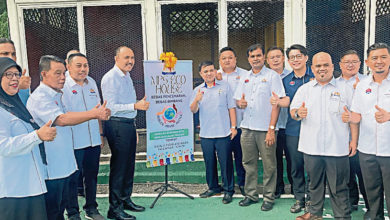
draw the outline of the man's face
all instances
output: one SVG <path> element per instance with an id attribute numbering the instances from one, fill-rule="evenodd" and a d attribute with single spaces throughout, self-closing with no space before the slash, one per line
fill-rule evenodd
<path id="1" fill-rule="evenodd" d="M 345 55 L 341 60 L 339 64 L 343 76 L 348 77 L 348 78 L 353 76 L 357 74 L 359 70 L 361 62 L 360 61 L 359 57 L 355 54 L 347 54 L 349 55 Z"/>
<path id="2" fill-rule="evenodd" d="M 11 67 L 5 71 L 2 77 L 1 84 L 2 89 L 9 95 L 15 95 L 18 91 L 19 81 L 21 72 L 20 74 L 19 70 L 15 67 Z"/>
<path id="3" fill-rule="evenodd" d="M 333 77 L 333 74 L 334 66 L 331 59 L 330 55 L 326 53 L 321 53 L 317 54 L 313 57 L 312 70 L 314 74 L 317 81 L 322 84 L 326 84 L 326 83 L 330 82 Z"/>
<path id="4" fill-rule="evenodd" d="M 259 48 L 251 52 L 249 52 L 248 61 L 253 69 L 257 69 L 257 70 L 261 69 L 264 65 L 265 58 L 261 49 Z"/>
<path id="5" fill-rule="evenodd" d="M 41 72 L 43 78 L 42 82 L 43 82 L 48 86 L 56 90 L 60 90 L 64 87 L 65 79 L 65 67 L 63 63 L 51 61 L 51 66 L 50 70 Z"/>
<path id="6" fill-rule="evenodd" d="M 213 64 L 208 66 L 203 66 L 201 69 L 200 74 L 204 81 L 209 84 L 214 82 L 215 80 L 216 75 L 216 71 Z"/>
<path id="7" fill-rule="evenodd" d="M 285 59 L 284 55 L 280 50 L 276 49 L 268 52 L 267 57 L 267 62 L 269 65 L 271 69 L 276 70 L 280 70 L 284 68 L 284 63 Z"/>
<path id="8" fill-rule="evenodd" d="M 219 62 L 221 67 L 224 72 L 229 71 L 233 71 L 236 67 L 236 58 L 233 52 L 231 51 L 225 51 L 220 55 Z"/>
<path id="9" fill-rule="evenodd" d="M 16 53 L 14 45 L 13 45 L 10 43 L 4 43 L 0 44 L 0 57 L 8 57 L 10 58 L 16 62 Z"/>
<path id="10" fill-rule="evenodd" d="M 69 73 L 72 79 L 73 79 L 77 82 L 84 82 L 85 78 L 88 76 L 89 70 L 88 60 L 84 57 L 80 56 L 75 56 L 77 57 L 73 57 L 73 58 L 69 64 L 67 65 Z"/>
<path id="11" fill-rule="evenodd" d="M 289 56 L 288 60 L 289 64 L 293 70 L 300 70 L 305 68 L 308 60 L 308 56 L 304 55 L 301 51 L 297 49 L 292 49 L 294 50 L 290 50 L 289 55 Z"/>
<path id="12" fill-rule="evenodd" d="M 382 48 L 380 49 L 372 50 L 369 54 L 369 55 L 366 61 L 365 61 L 367 66 L 372 70 L 373 74 L 386 74 L 389 72 L 390 60 L 390 55 L 387 49 L 386 48 Z"/>
<path id="13" fill-rule="evenodd" d="M 132 69 L 134 65 L 135 61 L 134 53 L 133 52 L 130 48 L 124 47 L 122 48 L 121 48 L 119 53 L 115 56 L 115 63 L 122 72 L 130 72 Z"/>

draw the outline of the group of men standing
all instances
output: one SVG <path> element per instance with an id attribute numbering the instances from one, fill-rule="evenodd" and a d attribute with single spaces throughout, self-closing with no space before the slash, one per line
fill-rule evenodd
<path id="1" fill-rule="evenodd" d="M 342 54 L 339 63 L 342 75 L 338 78 L 334 78 L 334 66 L 331 56 L 325 52 L 319 52 L 313 56 L 311 66 L 306 65 L 309 60 L 307 49 L 303 46 L 295 44 L 287 49 L 286 54 L 289 64 L 293 70 L 289 71 L 284 68 L 284 49 L 272 46 L 265 55 L 262 45 L 256 44 L 248 48 L 247 55 L 251 70 L 246 71 L 236 66 L 236 53 L 231 47 L 221 48 L 219 57 L 220 70 L 216 70 L 213 63 L 209 61 L 202 62 L 199 66 L 199 73 L 205 82 L 194 89 L 190 105 L 191 111 L 195 113 L 199 110 L 201 144 L 205 161 L 208 190 L 199 196 L 204 198 L 216 195 L 224 191 L 223 204 L 231 203 L 232 199 L 234 180 L 232 154 L 235 158 L 238 185 L 245 198 L 239 202 L 239 206 L 248 206 L 258 202 L 257 184 L 258 176 L 258 160 L 260 155 L 263 163 L 263 202 L 260 210 L 268 211 L 273 208 L 274 200 L 284 193 L 283 172 L 283 150 L 287 160 L 288 176 L 296 202 L 290 208 L 290 213 L 298 213 L 305 209 L 304 214 L 296 218 L 297 220 L 312 219 L 322 219 L 325 191 L 327 186 L 335 219 L 351 219 L 351 211 L 357 210 L 359 195 L 358 185 L 363 196 L 367 210 L 364 219 L 384 219 L 384 194 L 389 193 L 390 173 L 386 168 L 389 162 L 389 150 L 385 133 L 390 125 L 390 91 L 389 87 L 390 47 L 383 43 L 375 43 L 368 48 L 366 64 L 370 69 L 370 73 L 367 77 L 359 73 L 361 61 L 356 51 L 349 50 Z M 218 185 L 217 156 L 221 167 L 222 187 Z M 389 211 L 390 201 L 386 202 Z M 265 66 L 266 59 L 269 67 Z"/>
<path id="2" fill-rule="evenodd" d="M 135 118 L 138 110 L 148 110 L 149 104 L 145 98 L 137 102 L 134 87 L 129 74 L 134 65 L 134 52 L 126 46 L 121 46 L 115 52 L 115 66 L 102 78 L 102 94 L 105 103 L 101 104 L 99 92 L 96 82 L 89 76 L 89 65 L 87 57 L 76 49 L 68 52 L 66 62 L 58 57 L 50 55 L 41 56 L 39 64 L 40 84 L 30 96 L 29 89 L 32 78 L 23 75 L 20 79 L 21 83 L 19 95 L 22 101 L 27 100 L 26 106 L 35 121 L 39 126 L 43 126 L 48 121 L 52 122 L 51 126 L 57 128 L 57 135 L 53 141 L 45 142 L 45 154 L 47 162 L 45 184 L 48 190 L 45 194 L 47 218 L 51 220 L 58 219 L 64 219 L 64 213 L 66 209 L 68 219 L 74 220 L 81 219 L 77 195 L 79 178 L 84 186 L 85 202 L 84 208 L 86 218 L 98 220 L 104 219 L 97 208 L 96 196 L 100 154 L 103 143 L 103 136 L 106 136 L 112 153 L 110 164 L 109 199 L 110 205 L 107 217 L 111 219 L 136 219 L 136 217 L 124 212 L 125 209 L 138 212 L 145 211 L 144 207 L 134 204 L 130 198 L 132 191 L 134 172 L 136 145 L 138 139 L 135 126 Z M 10 39 L 0 39 L 0 55 L 16 60 L 15 46 Z M 106 132 L 103 132 L 102 121 L 106 121 Z"/>

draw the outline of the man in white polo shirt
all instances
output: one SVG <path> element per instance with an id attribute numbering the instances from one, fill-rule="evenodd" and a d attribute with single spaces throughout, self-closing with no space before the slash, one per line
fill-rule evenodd
<path id="1" fill-rule="evenodd" d="M 234 93 L 239 83 L 240 79 L 247 71 L 237 66 L 236 54 L 233 48 L 229 47 L 223 47 L 219 52 L 219 60 L 220 68 L 217 74 L 217 79 L 228 83 L 232 92 Z M 245 184 L 245 170 L 242 163 L 242 150 L 240 141 L 241 133 L 240 124 L 242 120 L 243 114 L 243 109 L 236 108 L 237 134 L 231 142 L 232 150 L 234 157 L 235 171 L 236 169 L 237 185 L 238 185 L 242 195 L 245 196 L 244 186 Z"/>
<path id="2" fill-rule="evenodd" d="M 57 137 L 51 142 L 45 142 L 45 149 L 47 157 L 47 177 L 46 184 L 48 192 L 45 194 L 46 208 L 48 219 L 64 219 L 64 210 L 67 204 L 68 190 L 70 175 L 74 173 L 77 169 L 76 161 L 74 156 L 72 131 L 70 126 L 76 125 L 92 119 L 107 120 L 110 114 L 109 110 L 103 106 L 94 108 L 88 111 L 80 112 L 68 112 L 64 106 L 61 99 L 63 94 L 61 90 L 65 82 L 65 68 L 63 60 L 55 56 L 50 55 L 46 55 L 41 57 L 39 65 L 40 73 L 42 80 L 40 84 L 31 95 L 27 102 L 26 106 L 29 111 L 38 125 L 43 126 L 47 121 L 52 120 L 52 126 L 56 126 L 57 130 Z"/>
<path id="3" fill-rule="evenodd" d="M 281 194 L 285 194 L 285 186 L 283 178 L 284 169 L 283 160 L 283 155 L 285 155 L 286 160 L 287 176 L 290 184 L 292 187 L 293 183 L 291 172 L 291 162 L 286 143 L 286 136 L 285 132 L 288 115 L 288 108 L 281 108 L 280 111 L 277 124 L 278 132 L 276 140 L 277 140 L 276 147 L 277 173 L 277 181 L 275 194 L 275 198 L 280 198 Z M 284 50 L 280 47 L 272 46 L 267 51 L 266 61 L 270 69 L 271 69 L 278 73 L 282 80 L 288 75 L 291 71 L 285 68 L 284 67 L 285 58 L 284 54 Z M 274 101 L 280 101 L 279 97 L 273 97 L 277 99 Z"/>
<path id="4" fill-rule="evenodd" d="M 90 219 L 99 220 L 104 219 L 97 209 L 98 205 L 96 201 L 97 178 L 99 167 L 99 161 L 102 141 L 102 131 L 101 122 L 95 119 L 71 127 L 74 140 L 74 151 L 78 169 L 70 178 L 68 202 L 66 209 L 68 215 L 68 219 L 80 219 L 77 192 L 79 177 L 82 173 L 82 181 L 85 185 L 85 202 L 84 209 L 86 213 L 86 218 Z M 68 111 L 77 112 L 87 111 L 93 108 L 100 103 L 100 99 L 98 89 L 95 80 L 88 76 L 89 72 L 89 66 L 88 61 L 85 55 L 80 53 L 72 53 L 67 59 L 67 68 L 70 73 L 66 77 L 65 83 L 63 91 L 64 92 L 62 100 L 65 106 Z"/>
<path id="5" fill-rule="evenodd" d="M 264 200 L 260 210 L 264 211 L 268 211 L 273 208 L 277 174 L 276 167 L 276 125 L 280 108 L 278 105 L 271 105 L 270 100 L 273 91 L 279 97 L 284 97 L 285 93 L 280 76 L 274 71 L 268 68 L 264 65 L 265 59 L 263 46 L 260 44 L 254 44 L 249 47 L 247 51 L 248 61 L 252 68 L 248 73 L 241 77 L 240 82 L 234 94 L 238 108 L 245 109 L 241 126 L 242 131 L 241 142 L 243 154 L 243 164 L 246 172 L 245 189 L 246 197 L 238 203 L 241 206 L 248 206 L 258 202 L 257 183 L 258 185 L 258 164 L 259 154 L 262 158 L 263 164 L 263 190 Z"/>
<path id="6" fill-rule="evenodd" d="M 315 76 L 315 79 L 301 86 L 297 91 L 290 105 L 290 113 L 293 119 L 297 120 L 301 120 L 301 125 L 298 150 L 304 154 L 304 159 L 305 167 L 310 178 L 309 187 L 309 191 L 311 198 L 311 204 L 307 213 L 296 218 L 297 220 L 322 219 L 324 200 L 325 202 L 325 180 L 328 186 L 334 218 L 339 219 L 351 219 L 348 193 L 349 167 L 349 124 L 343 122 L 341 116 L 344 111 L 343 108 L 350 105 L 353 93 L 353 88 L 334 79 L 333 76 L 334 66 L 332 62 L 331 57 L 328 53 L 321 52 L 313 55 L 312 66 L 312 70 Z M 352 133 L 351 140 L 355 145 L 351 147 L 351 155 L 355 155 L 356 149 L 357 133 Z"/>
<path id="7" fill-rule="evenodd" d="M 387 210 L 390 210 L 390 146 L 389 148 L 390 138 L 389 134 L 390 128 L 390 77 L 389 73 L 390 61 L 390 47 L 384 43 L 376 43 L 368 47 L 366 65 L 370 68 L 372 75 L 362 80 L 357 86 L 354 95 L 351 109 L 352 113 L 346 112 L 347 119 L 353 123 L 360 123 L 359 141 L 358 146 L 360 164 L 370 209 L 370 215 L 371 219 L 384 219 L 384 193 L 386 197 Z"/>

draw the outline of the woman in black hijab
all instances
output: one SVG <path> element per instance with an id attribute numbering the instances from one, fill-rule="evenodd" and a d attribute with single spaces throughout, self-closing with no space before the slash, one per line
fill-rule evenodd
<path id="1" fill-rule="evenodd" d="M 46 193 L 45 178 L 47 175 L 45 166 L 46 160 L 43 141 L 51 141 L 55 138 L 56 132 L 55 128 L 50 127 L 51 123 L 50 121 L 40 128 L 34 121 L 32 117 L 17 95 L 19 82 L 21 75 L 21 68 L 11 58 L 0 58 L 0 130 L 0 219 L 37 220 L 47 220 L 44 196 L 45 191 Z"/>

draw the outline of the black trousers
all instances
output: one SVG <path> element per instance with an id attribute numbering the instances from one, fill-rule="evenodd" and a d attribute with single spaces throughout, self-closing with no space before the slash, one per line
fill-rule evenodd
<path id="1" fill-rule="evenodd" d="M 123 202 L 130 199 L 132 193 L 135 164 L 136 148 L 136 129 L 134 121 L 124 121 L 108 120 L 105 127 L 106 131 L 106 135 L 111 152 L 112 155 L 110 161 L 109 190 L 109 199 L 110 209 L 123 209 Z"/>
<path id="2" fill-rule="evenodd" d="M 217 162 L 217 156 L 220 166 L 221 170 L 221 174 L 223 185 L 223 189 L 225 193 L 234 194 L 234 181 L 233 168 L 232 151 L 230 141 L 230 136 L 223 138 L 201 138 L 201 145 L 203 153 L 204 160 L 206 168 L 206 179 L 209 189 L 218 192 L 222 191 L 218 181 Z"/>
<path id="3" fill-rule="evenodd" d="M 237 130 L 238 133 L 230 143 L 231 143 L 231 148 L 233 153 L 234 159 L 235 168 L 237 180 L 237 184 L 240 186 L 244 186 L 245 184 L 245 170 L 242 163 L 242 150 L 240 141 L 242 130 L 240 129 Z"/>
<path id="4" fill-rule="evenodd" d="M 368 203 L 366 191 L 365 191 L 363 178 L 359 162 L 359 152 L 357 152 L 353 157 L 349 157 L 350 165 L 350 177 L 348 185 L 349 189 L 349 195 L 351 205 L 358 205 L 358 204 L 360 192 L 363 196 L 367 210 L 369 210 L 369 205 Z M 357 184 L 356 178 L 358 179 L 358 183 Z"/>
<path id="5" fill-rule="evenodd" d="M 285 129 L 279 129 L 277 136 L 276 154 L 277 168 L 277 179 L 276 192 L 280 192 L 284 191 L 285 183 L 284 185 L 283 175 L 284 171 L 283 160 L 283 156 L 284 154 L 286 158 L 287 172 L 287 177 L 291 185 L 293 184 L 293 180 L 291 174 L 291 163 L 290 154 L 288 153 L 288 149 L 286 144 L 286 140 Z"/>
<path id="6" fill-rule="evenodd" d="M 45 198 L 43 194 L 42 195 L 20 198 L 0 198 L 0 219 L 3 220 L 42 220 L 47 220 L 47 217 L 45 203 Z"/>
<path id="7" fill-rule="evenodd" d="M 50 180 L 46 180 L 46 186 L 48 191 L 45 195 L 45 200 L 46 206 L 47 216 L 49 220 L 64 220 L 64 212 L 68 202 L 68 196 L 69 184 L 70 176 L 65 178 Z"/>
<path id="8" fill-rule="evenodd" d="M 83 208 L 87 210 L 88 209 L 95 209 L 98 205 L 96 201 L 97 182 L 97 178 L 99 167 L 99 162 L 101 149 L 99 145 L 94 147 L 86 147 L 88 148 L 74 150 L 76 160 L 77 164 L 79 170 L 72 174 L 70 178 L 69 185 L 68 204 L 66 207 L 66 209 L 68 216 L 79 214 L 78 193 L 78 188 L 79 178 L 82 172 L 83 176 L 83 181 L 84 185 L 86 202 Z"/>
<path id="9" fill-rule="evenodd" d="M 310 177 L 309 187 L 311 199 L 311 205 L 309 208 L 309 212 L 318 216 L 322 216 L 325 197 L 325 188 L 324 181 L 326 181 L 329 190 L 329 194 L 332 208 L 335 219 L 351 219 L 351 213 L 349 199 L 349 191 L 347 185 L 349 181 L 349 160 L 348 156 L 335 157 L 327 156 L 316 156 L 304 154 L 305 167 Z"/>
<path id="10" fill-rule="evenodd" d="M 298 151 L 299 136 L 292 136 L 286 135 L 286 145 L 288 150 L 287 153 L 289 156 L 291 163 L 291 173 L 293 193 L 295 199 L 301 202 L 305 202 L 305 194 L 306 196 L 306 201 L 310 201 L 310 194 L 308 185 L 309 185 L 310 179 L 309 174 L 305 180 L 305 173 L 304 160 L 303 153 Z"/>
<path id="11" fill-rule="evenodd" d="M 387 210 L 390 210 L 390 157 L 382 157 L 365 153 L 359 152 L 359 157 L 362 174 L 365 185 L 365 189 L 367 194 L 368 203 L 370 208 L 370 213 L 371 219 L 384 219 L 384 195 L 386 195 L 386 200 Z"/>

